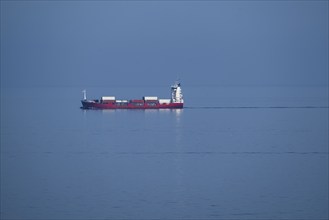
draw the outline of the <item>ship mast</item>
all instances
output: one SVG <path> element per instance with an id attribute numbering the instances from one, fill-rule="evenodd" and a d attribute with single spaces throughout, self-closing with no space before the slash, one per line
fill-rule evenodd
<path id="1" fill-rule="evenodd" d="M 182 90 L 180 86 L 180 84 L 177 80 L 173 86 L 171 86 L 171 99 L 172 103 L 184 103 L 183 97 Z"/>
<path id="2" fill-rule="evenodd" d="M 83 95 L 83 100 L 87 100 L 86 94 L 86 90 L 85 89 L 82 91 Z"/>

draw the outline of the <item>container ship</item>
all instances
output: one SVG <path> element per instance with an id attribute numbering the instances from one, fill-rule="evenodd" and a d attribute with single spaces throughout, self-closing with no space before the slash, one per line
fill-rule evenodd
<path id="1" fill-rule="evenodd" d="M 123 100 L 119 100 L 114 96 L 104 96 L 100 99 L 88 100 L 86 96 L 86 90 L 83 91 L 83 100 L 81 100 L 83 110 L 84 109 L 179 109 L 183 108 L 184 101 L 180 82 L 175 82 L 175 84 L 171 86 L 171 99 L 160 99 L 155 96 L 145 96 L 141 99 Z"/>

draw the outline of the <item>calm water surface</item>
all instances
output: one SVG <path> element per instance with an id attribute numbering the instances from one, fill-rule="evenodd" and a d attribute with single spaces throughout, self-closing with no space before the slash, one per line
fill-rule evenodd
<path id="1" fill-rule="evenodd" d="M 328 87 L 316 87 L 188 87 L 183 85 L 187 109 L 179 110 L 80 110 L 81 88 L 18 88 L 1 90 L 1 219 L 152 219 L 156 218 L 237 219 L 328 219 Z M 87 88 L 88 96 L 115 95 L 119 98 L 139 98 L 144 95 L 156 95 L 169 98 L 169 92 L 167 87 L 101 88 Z"/>

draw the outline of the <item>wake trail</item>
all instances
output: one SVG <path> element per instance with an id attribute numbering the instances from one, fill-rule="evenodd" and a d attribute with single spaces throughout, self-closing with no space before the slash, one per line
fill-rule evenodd
<path id="1" fill-rule="evenodd" d="M 329 107 L 327 106 L 188 106 L 183 108 L 187 109 L 328 109 Z"/>

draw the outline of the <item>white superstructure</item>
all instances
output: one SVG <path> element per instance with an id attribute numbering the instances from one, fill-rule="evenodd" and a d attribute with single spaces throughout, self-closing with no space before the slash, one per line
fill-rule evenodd
<path id="1" fill-rule="evenodd" d="M 171 97 L 172 103 L 184 103 L 183 97 L 182 90 L 180 86 L 180 83 L 178 82 L 174 82 L 176 83 L 172 86 L 171 87 L 171 93 L 172 99 Z"/>

